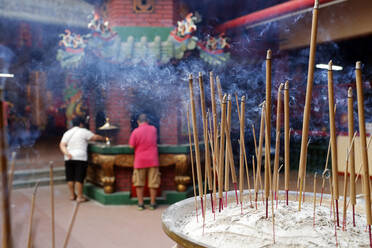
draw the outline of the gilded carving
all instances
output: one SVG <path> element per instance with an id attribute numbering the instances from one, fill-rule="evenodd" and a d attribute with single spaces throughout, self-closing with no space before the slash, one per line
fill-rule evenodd
<path id="1" fill-rule="evenodd" d="M 89 161 L 91 165 L 88 170 L 88 180 L 89 180 L 98 185 L 103 186 L 105 193 L 110 193 L 114 192 L 115 179 L 114 166 L 122 167 L 126 167 L 133 168 L 134 156 L 133 154 L 106 155 L 94 153 L 90 157 L 90 161 Z M 189 165 L 189 154 L 159 154 L 159 162 L 161 167 L 165 167 L 175 165 L 175 177 L 174 179 L 177 186 L 177 191 L 181 192 L 186 191 L 187 187 L 191 180 L 190 176 L 188 175 Z"/>

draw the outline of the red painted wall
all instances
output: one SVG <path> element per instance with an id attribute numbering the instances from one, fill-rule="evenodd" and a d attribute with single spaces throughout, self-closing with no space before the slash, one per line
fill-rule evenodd
<path id="1" fill-rule="evenodd" d="M 153 13 L 135 13 L 133 6 L 133 0 L 110 0 L 107 4 L 107 10 L 109 21 L 112 26 L 148 26 L 169 27 L 174 26 L 177 20 L 178 8 L 178 0 L 155 0 L 154 9 Z"/>

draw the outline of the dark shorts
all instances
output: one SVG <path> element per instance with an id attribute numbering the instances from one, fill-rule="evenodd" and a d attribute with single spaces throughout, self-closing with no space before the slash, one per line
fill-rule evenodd
<path id="1" fill-rule="evenodd" d="M 86 176 L 87 170 L 87 161 L 73 160 L 68 160 L 66 161 L 65 162 L 65 169 L 66 181 L 74 181 L 78 182 L 83 183 Z"/>

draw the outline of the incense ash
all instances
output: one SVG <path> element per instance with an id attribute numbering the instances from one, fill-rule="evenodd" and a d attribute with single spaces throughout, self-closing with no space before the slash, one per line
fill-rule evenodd
<path id="1" fill-rule="evenodd" d="M 290 201 L 287 207 L 282 200 L 275 211 L 275 231 L 276 241 L 273 245 L 272 220 L 272 215 L 269 213 L 269 218 L 265 218 L 266 213 L 265 208 L 260 201 L 258 209 L 254 208 L 250 208 L 248 202 L 243 202 L 244 209 L 242 215 L 240 205 L 230 203 L 221 213 L 217 213 L 214 221 L 212 211 L 206 211 L 204 233 L 202 232 L 203 224 L 196 221 L 195 215 L 188 215 L 178 221 L 180 233 L 187 236 L 208 247 L 318 247 L 336 247 L 336 242 L 334 228 L 334 219 L 330 215 L 329 205 L 317 206 L 316 211 L 316 224 L 313 228 L 313 206 L 312 202 L 303 202 L 301 211 L 298 211 L 298 202 Z M 369 242 L 368 235 L 366 235 L 366 229 L 365 216 L 356 213 L 356 227 L 352 226 L 352 217 L 347 219 L 348 225 L 347 231 L 342 231 L 341 227 L 337 228 L 337 237 L 338 247 L 369 247 Z"/>

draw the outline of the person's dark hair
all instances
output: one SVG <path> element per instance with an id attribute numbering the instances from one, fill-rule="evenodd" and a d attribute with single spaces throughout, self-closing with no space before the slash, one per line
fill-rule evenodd
<path id="1" fill-rule="evenodd" d="M 83 117 L 77 116 L 79 117 L 75 117 L 72 121 L 72 125 L 75 126 L 80 126 L 80 124 L 84 124 L 85 126 L 85 119 Z"/>
<path id="2" fill-rule="evenodd" d="M 141 123 L 148 122 L 148 120 L 146 114 L 140 114 L 138 118 L 137 119 L 138 122 Z"/>

